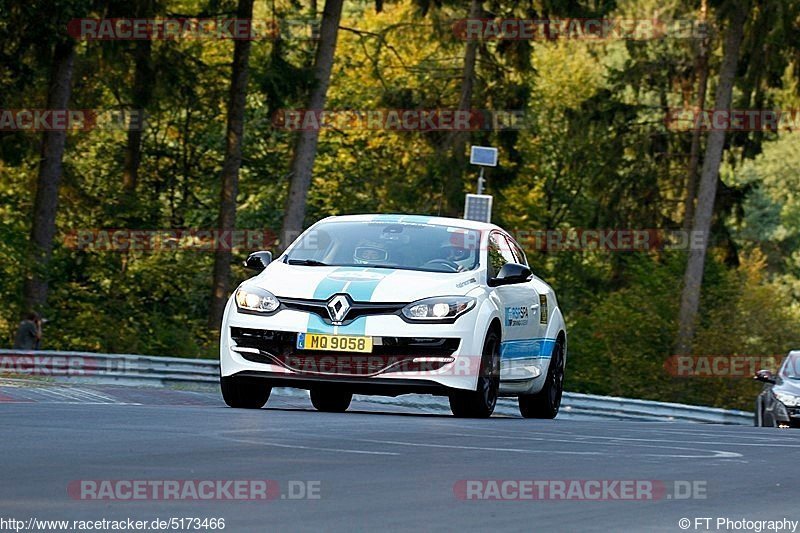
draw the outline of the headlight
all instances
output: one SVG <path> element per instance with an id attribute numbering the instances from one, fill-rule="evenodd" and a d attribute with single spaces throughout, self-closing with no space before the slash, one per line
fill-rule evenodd
<path id="1" fill-rule="evenodd" d="M 793 395 L 785 393 L 779 392 L 774 392 L 776 398 L 782 403 L 787 406 L 791 407 L 800 406 L 800 397 Z"/>
<path id="2" fill-rule="evenodd" d="M 406 319 L 424 321 L 430 320 L 437 321 L 450 321 L 467 312 L 474 307 L 476 302 L 475 298 L 467 297 L 437 297 L 417 301 L 410 304 L 402 309 L 402 313 Z"/>
<path id="3" fill-rule="evenodd" d="M 242 287 L 237 290 L 235 297 L 237 306 L 240 311 L 267 313 L 274 311 L 280 306 L 280 301 L 271 293 L 263 289 L 252 287 Z"/>

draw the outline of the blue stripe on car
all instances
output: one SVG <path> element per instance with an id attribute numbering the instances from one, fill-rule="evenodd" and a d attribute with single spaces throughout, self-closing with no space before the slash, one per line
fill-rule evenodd
<path id="1" fill-rule="evenodd" d="M 377 215 L 371 219 L 371 222 L 405 223 L 420 224 L 428 224 L 432 217 L 424 215 L 410 215 L 395 214 L 391 215 Z"/>
<path id="2" fill-rule="evenodd" d="M 556 339 L 540 338 L 527 339 L 511 340 L 501 342 L 500 352 L 502 359 L 535 358 L 550 358 L 552 354 Z"/>
<path id="3" fill-rule="evenodd" d="M 399 221 L 404 215 L 396 214 L 388 214 L 384 215 L 377 215 L 370 219 L 370 221 L 375 222 L 391 222 L 395 223 Z"/>
<path id="4" fill-rule="evenodd" d="M 373 294 L 379 283 L 394 271 L 383 269 L 368 268 L 363 270 L 366 273 L 377 276 L 373 279 L 357 279 L 350 282 L 347 292 L 355 302 L 370 302 Z"/>
<path id="5" fill-rule="evenodd" d="M 326 300 L 335 294 L 342 292 L 348 280 L 336 279 L 335 276 L 344 273 L 363 270 L 361 268 L 355 267 L 342 267 L 337 269 L 327 277 L 320 282 L 315 289 L 312 298 L 318 300 Z"/>
<path id="6" fill-rule="evenodd" d="M 341 267 L 320 282 L 314 292 L 313 299 L 326 300 L 335 294 L 347 292 L 354 301 L 361 302 L 367 302 L 371 301 L 372 296 L 379 283 L 393 272 L 382 269 L 355 267 Z M 359 317 L 349 324 L 342 326 L 335 326 L 328 324 L 318 315 L 310 313 L 307 325 L 307 333 L 325 333 L 330 334 L 335 333 L 345 335 L 365 335 L 366 317 Z M 363 272 L 376 275 L 375 279 L 359 279 L 355 277 L 349 280 L 335 278 L 340 275 L 345 279 L 348 272 Z"/>

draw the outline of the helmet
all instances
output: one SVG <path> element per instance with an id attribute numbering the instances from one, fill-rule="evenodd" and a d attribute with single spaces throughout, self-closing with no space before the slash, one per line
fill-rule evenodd
<path id="1" fill-rule="evenodd" d="M 381 246 L 370 243 L 366 243 L 362 246 L 357 246 L 354 250 L 354 254 L 353 259 L 356 264 L 382 264 L 388 262 L 388 251 Z"/>

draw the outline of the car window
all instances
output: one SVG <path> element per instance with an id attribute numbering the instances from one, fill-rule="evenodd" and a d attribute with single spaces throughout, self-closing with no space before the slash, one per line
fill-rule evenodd
<path id="1" fill-rule="evenodd" d="M 505 236 L 511 247 L 511 250 L 515 258 L 515 262 L 522 265 L 528 266 L 526 256 L 524 252 L 517 242 L 512 238 L 507 235 Z"/>
<path id="2" fill-rule="evenodd" d="M 800 379 L 800 355 L 793 354 L 788 356 L 781 367 L 779 373 L 785 378 L 796 380 Z"/>
<path id="3" fill-rule="evenodd" d="M 488 256 L 487 268 L 489 278 L 495 278 L 504 264 L 511 262 L 515 262 L 516 260 L 511 250 L 511 247 L 503 235 L 497 232 L 494 232 L 490 234 L 487 250 Z"/>
<path id="4" fill-rule="evenodd" d="M 479 251 L 469 243 L 479 242 L 479 231 L 451 226 L 410 223 L 386 222 L 378 220 L 369 222 L 347 221 L 326 221 L 318 224 L 292 245 L 285 257 L 286 262 L 314 262 L 331 266 L 362 266 L 378 268 L 390 268 L 450 273 L 473 270 L 479 266 Z"/>

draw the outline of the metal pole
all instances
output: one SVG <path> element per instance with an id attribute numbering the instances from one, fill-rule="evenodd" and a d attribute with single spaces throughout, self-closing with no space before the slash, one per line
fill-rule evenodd
<path id="1" fill-rule="evenodd" d="M 480 172 L 478 180 L 477 193 L 478 195 L 483 194 L 484 184 L 484 168 L 482 165 L 480 168 Z"/>

